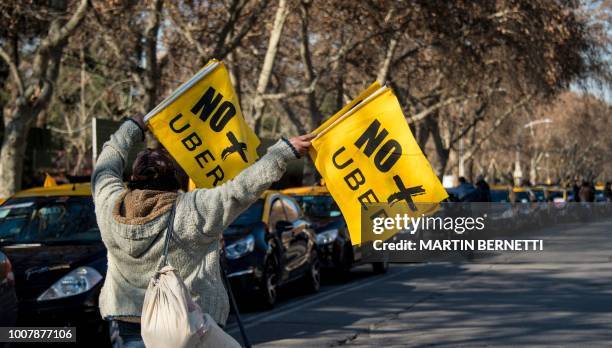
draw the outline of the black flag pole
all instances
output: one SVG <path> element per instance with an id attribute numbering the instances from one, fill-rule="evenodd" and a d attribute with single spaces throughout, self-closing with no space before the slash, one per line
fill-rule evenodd
<path id="1" fill-rule="evenodd" d="M 223 262 L 221 262 L 221 272 L 224 278 L 224 279 L 230 300 L 230 304 L 234 312 L 236 319 L 241 335 L 244 347 L 248 348 L 252 347 L 249 340 L 245 329 L 242 322 L 238 307 L 237 306 L 226 271 L 226 269 Z"/>

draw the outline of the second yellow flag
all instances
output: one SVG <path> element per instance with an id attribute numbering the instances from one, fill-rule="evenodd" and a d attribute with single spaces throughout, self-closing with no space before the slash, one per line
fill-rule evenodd
<path id="1" fill-rule="evenodd" d="M 417 203 L 437 203 L 448 197 L 446 192 L 417 143 L 409 128 L 397 99 L 392 90 L 374 85 L 313 133 L 319 134 L 313 141 L 313 148 L 310 153 L 315 165 L 325 181 L 328 189 L 341 209 L 347 223 L 353 244 L 361 244 L 361 209 L 367 214 L 381 213 L 368 211 L 368 204 L 380 202 L 389 203 L 401 202 L 401 206 L 407 207 L 412 216 L 430 213 L 431 205 L 418 205 Z"/>

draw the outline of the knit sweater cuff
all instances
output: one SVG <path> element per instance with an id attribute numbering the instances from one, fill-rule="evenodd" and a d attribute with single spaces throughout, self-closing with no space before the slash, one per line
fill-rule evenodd
<path id="1" fill-rule="evenodd" d="M 278 141 L 266 151 L 270 154 L 273 154 L 281 158 L 286 161 L 293 160 L 298 158 L 297 151 L 287 142 L 282 139 Z"/>
<path id="2" fill-rule="evenodd" d="M 138 142 L 142 142 L 144 139 L 144 134 L 140 127 L 136 123 L 136 122 L 131 120 L 127 120 L 119 128 L 124 137 L 128 140 L 130 144 L 134 144 Z"/>

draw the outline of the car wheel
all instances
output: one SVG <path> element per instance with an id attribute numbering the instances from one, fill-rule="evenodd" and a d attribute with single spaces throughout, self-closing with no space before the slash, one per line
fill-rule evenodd
<path id="1" fill-rule="evenodd" d="M 305 286 L 308 292 L 313 293 L 318 292 L 320 288 L 321 278 L 320 262 L 316 251 L 312 251 L 310 264 L 308 270 L 304 276 Z"/>
<path id="2" fill-rule="evenodd" d="M 387 272 L 389 267 L 388 265 L 389 265 L 387 261 L 383 261 L 385 262 L 373 262 L 372 265 L 373 272 L 377 274 L 383 274 Z"/>
<path id="3" fill-rule="evenodd" d="M 273 308 L 276 302 L 277 298 L 278 283 L 277 264 L 275 257 L 271 257 L 266 263 L 263 276 L 261 290 L 261 299 L 263 303 L 263 307 L 268 308 Z"/>

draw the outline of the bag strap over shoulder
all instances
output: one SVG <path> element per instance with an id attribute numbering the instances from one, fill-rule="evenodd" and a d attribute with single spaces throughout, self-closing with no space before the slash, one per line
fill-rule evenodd
<path id="1" fill-rule="evenodd" d="M 169 215 L 167 229 L 163 249 L 161 261 L 159 266 L 158 271 L 162 269 L 163 267 L 168 265 L 167 259 L 170 241 L 173 233 L 174 227 L 174 222 L 176 206 L 176 201 L 173 205 Z"/>

